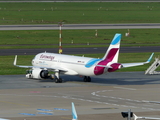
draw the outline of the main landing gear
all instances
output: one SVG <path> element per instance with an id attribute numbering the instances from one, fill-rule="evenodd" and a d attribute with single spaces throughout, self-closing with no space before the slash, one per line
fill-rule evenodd
<path id="1" fill-rule="evenodd" d="M 55 80 L 55 83 L 62 83 L 62 79 L 60 78 L 58 79 L 57 77 Z"/>
<path id="2" fill-rule="evenodd" d="M 55 83 L 62 83 L 62 79 L 60 78 L 59 77 L 59 71 L 56 71 L 55 74 Z"/>
<path id="3" fill-rule="evenodd" d="M 91 82 L 91 78 L 88 76 L 84 76 L 84 77 L 83 81 L 86 82 Z"/>
<path id="4" fill-rule="evenodd" d="M 55 77 L 55 83 L 62 83 L 63 81 L 62 82 L 62 78 L 59 77 L 60 72 L 58 71 L 56 71 L 54 75 Z M 84 76 L 83 81 L 86 82 L 91 82 L 91 80 L 90 76 Z"/>

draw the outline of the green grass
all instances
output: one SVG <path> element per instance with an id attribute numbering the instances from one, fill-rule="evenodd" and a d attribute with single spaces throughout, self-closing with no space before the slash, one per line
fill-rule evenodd
<path id="1" fill-rule="evenodd" d="M 65 24 L 83 24 L 90 23 L 88 24 L 99 23 L 97 24 L 104 23 L 159 23 L 160 19 L 160 13 L 159 15 L 160 7 L 160 3 L 101 3 L 103 2 L 96 3 L 92 2 L 88 3 L 83 2 L 77 3 L 59 3 L 56 2 L 52 3 L 1 3 L 0 8 L 0 25 L 15 24 L 58 24 L 59 21 L 65 22 Z M 98 37 L 95 37 L 95 30 L 63 30 L 62 35 L 62 39 L 63 47 L 96 47 L 107 46 L 111 41 L 115 33 L 122 33 L 122 46 L 152 46 L 160 44 L 159 40 L 160 36 L 160 29 L 130 29 L 131 37 L 126 37 L 124 36 L 127 30 L 115 29 L 117 30 L 98 30 Z M 15 49 L 24 48 L 49 48 L 58 47 L 59 37 L 59 30 L 36 30 L 34 31 L 0 31 L 0 49 L 8 49 L 17 48 Z M 25 69 L 16 67 L 11 64 L 13 64 L 14 56 L 0 56 L 0 67 L 1 67 L 0 71 L 1 75 L 18 74 L 25 74 Z M 120 53 L 119 61 L 122 63 L 135 62 L 146 61 L 151 53 Z M 32 65 L 30 63 L 34 56 L 32 55 L 19 55 L 18 58 L 18 64 L 27 65 Z M 119 71 L 143 71 L 148 68 L 149 64 L 143 66 L 137 67 L 126 68 Z M 101 58 L 104 54 L 86 54 L 85 56 L 93 57 L 97 58 L 97 57 Z M 158 56 L 159 52 L 154 55 Z M 73 40 L 74 44 L 70 44 Z M 91 44 L 88 46 L 87 43 Z"/>
<path id="2" fill-rule="evenodd" d="M 108 47 L 115 34 L 116 33 L 120 33 L 122 34 L 122 38 L 121 45 L 124 46 L 159 46 L 160 44 L 160 40 L 159 42 L 160 36 L 160 29 L 131 29 L 130 31 L 130 35 L 129 37 L 125 37 L 125 32 L 126 34 L 127 30 L 123 29 L 105 30 L 107 29 L 103 30 L 98 30 L 98 37 L 95 37 L 95 30 L 63 30 L 62 33 L 62 42 L 63 48 L 66 47 Z M 6 49 L 33 48 L 58 48 L 59 40 L 59 31 L 57 30 L 39 30 L 31 31 L 33 30 L 23 31 L 18 31 L 14 30 L 16 31 L 0 31 L 0 49 Z M 87 42 L 88 43 L 90 44 L 88 46 Z M 73 45 L 72 43 L 73 40 Z"/>
<path id="3" fill-rule="evenodd" d="M 99 2 L 80 2 L 76 3 L 70 2 L 58 3 L 60 2 L 46 3 L 35 3 L 31 2 L 33 3 L 1 3 L 0 8 L 0 24 L 53 24 L 58 24 L 59 20 L 65 22 L 65 24 L 82 23 L 133 23 L 159 23 L 160 19 L 160 13 L 159 15 L 160 7 L 160 3 L 151 3 L 153 2 L 147 3 L 127 3 L 105 2 L 107 3 Z"/>
<path id="4" fill-rule="evenodd" d="M 20 68 L 13 66 L 14 56 L 0 56 L 0 61 L 2 61 L 4 62 L 0 62 L 0 67 L 4 69 L 0 69 L 0 71 L 1 75 L 5 75 L 18 74 L 26 74 L 26 69 L 24 68 Z M 151 54 L 152 53 L 120 53 L 119 60 L 120 63 L 124 63 L 137 62 L 143 62 L 147 60 Z M 154 60 L 154 57 L 157 57 L 160 53 L 155 53 L 155 54 L 151 62 L 151 63 L 141 66 L 138 67 L 124 68 L 120 70 L 118 70 L 119 72 L 130 71 L 145 71 Z M 22 65 L 31 65 L 31 62 L 34 57 L 34 55 L 19 55 L 18 58 L 17 64 Z M 85 57 L 91 57 L 98 58 L 102 58 L 104 54 L 84 54 Z M 80 54 L 79 56 L 81 56 Z"/>

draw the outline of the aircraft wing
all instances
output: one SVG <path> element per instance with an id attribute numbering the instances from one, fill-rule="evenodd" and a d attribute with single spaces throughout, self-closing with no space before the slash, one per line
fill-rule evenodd
<path id="1" fill-rule="evenodd" d="M 137 116 L 134 114 L 133 113 L 134 117 L 134 120 L 140 119 L 144 119 L 155 120 L 160 120 L 160 118 L 151 117 L 147 117 Z"/>
<path id="2" fill-rule="evenodd" d="M 145 119 L 149 119 L 156 120 L 160 120 L 160 118 L 148 117 L 142 117 Z"/>
<path id="3" fill-rule="evenodd" d="M 16 55 L 14 60 L 13 65 L 18 67 L 25 68 L 33 68 L 33 66 L 27 66 L 19 65 L 15 64 L 17 63 L 17 55 Z"/>
<path id="4" fill-rule="evenodd" d="M 145 62 L 133 63 L 122 63 L 122 65 L 125 69 L 125 67 L 129 67 L 138 66 L 146 64 L 150 62 L 154 54 L 155 53 L 152 53 L 148 60 Z"/>
<path id="5" fill-rule="evenodd" d="M 67 72 L 68 70 L 64 68 L 57 66 L 52 67 L 48 67 L 34 66 L 27 66 L 21 65 L 17 65 L 17 56 L 16 54 L 15 59 L 13 65 L 17 67 L 26 68 L 34 68 L 45 69 L 51 71 L 60 71 Z"/>

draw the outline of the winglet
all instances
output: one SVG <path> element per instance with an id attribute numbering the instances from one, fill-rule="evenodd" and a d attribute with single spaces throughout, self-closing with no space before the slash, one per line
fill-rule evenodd
<path id="1" fill-rule="evenodd" d="M 13 65 L 16 66 L 17 60 L 17 55 L 15 55 L 15 57 Z"/>
<path id="2" fill-rule="evenodd" d="M 133 113 L 134 119 L 135 120 L 139 119 L 138 118 L 138 116 L 137 116 L 134 114 Z"/>
<path id="3" fill-rule="evenodd" d="M 136 116 L 133 112 L 134 120 L 141 119 L 150 119 L 150 117 L 140 117 Z"/>
<path id="4" fill-rule="evenodd" d="M 73 101 L 72 103 L 72 120 L 78 120 L 78 118 L 75 107 Z"/>
<path id="5" fill-rule="evenodd" d="M 149 63 L 151 60 L 154 54 L 155 53 L 152 53 L 148 60 L 147 59 L 146 63 Z"/>

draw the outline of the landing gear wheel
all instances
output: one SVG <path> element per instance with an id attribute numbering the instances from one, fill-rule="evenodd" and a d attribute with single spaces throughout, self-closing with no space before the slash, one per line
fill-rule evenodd
<path id="1" fill-rule="evenodd" d="M 85 76 L 83 80 L 85 82 L 87 82 L 87 77 Z"/>
<path id="2" fill-rule="evenodd" d="M 55 82 L 56 83 L 58 83 L 58 79 L 56 77 Z"/>
<path id="3" fill-rule="evenodd" d="M 58 79 L 57 77 L 55 80 L 55 83 L 62 83 L 62 79 L 60 78 Z"/>
<path id="4" fill-rule="evenodd" d="M 91 82 L 91 78 L 89 76 L 87 77 L 88 81 L 86 82 Z"/>
<path id="5" fill-rule="evenodd" d="M 59 83 L 62 83 L 62 79 L 60 77 L 59 79 Z"/>
<path id="6" fill-rule="evenodd" d="M 85 76 L 83 80 L 85 82 L 91 82 L 91 78 L 89 76 Z"/>

